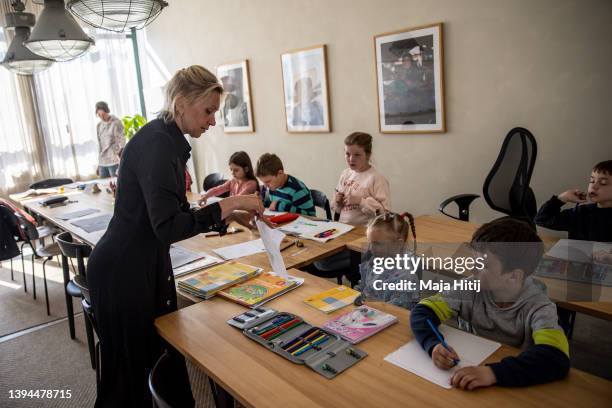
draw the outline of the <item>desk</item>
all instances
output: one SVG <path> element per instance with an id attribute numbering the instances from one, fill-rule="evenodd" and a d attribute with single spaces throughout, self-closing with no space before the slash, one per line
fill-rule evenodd
<path id="1" fill-rule="evenodd" d="M 419 216 L 415 220 L 418 248 L 419 252 L 424 251 L 428 248 L 434 247 L 438 244 L 458 244 L 464 242 L 469 242 L 473 233 L 479 226 L 478 224 L 455 220 L 449 217 L 433 216 Z M 546 284 L 549 296 L 565 309 L 590 315 L 607 320 L 612 320 L 612 287 L 600 286 L 599 302 L 587 302 L 565 301 L 568 286 L 568 281 L 541 277 L 536 278 Z M 346 245 L 351 251 L 363 252 L 367 245 L 367 238 L 362 237 Z M 591 285 L 575 282 L 569 282 L 574 292 L 578 294 L 584 293 L 586 298 L 591 292 Z M 540 235 L 546 247 L 550 247 L 555 244 L 558 238 L 544 235 Z"/>
<path id="2" fill-rule="evenodd" d="M 214 298 L 158 318 L 155 323 L 158 333 L 246 407 L 382 407 L 415 406 L 439 407 L 458 406 L 518 406 L 531 407 L 554 406 L 607 406 L 612 398 L 612 382 L 573 369 L 564 381 L 521 389 L 493 387 L 472 392 L 444 389 L 383 360 L 386 355 L 413 339 L 409 326 L 409 311 L 390 305 L 377 303 L 371 305 L 399 317 L 399 322 L 357 345 L 370 355 L 333 380 L 327 380 L 305 366 L 294 364 L 269 351 L 226 323 L 227 319 L 245 311 L 243 307 L 220 298 Z M 301 302 L 305 298 L 335 286 L 331 282 L 291 269 L 290 274 L 306 278 L 303 286 L 268 303 L 266 307 L 297 314 L 310 323 L 320 325 L 329 319 L 346 312 L 348 307 L 327 316 Z M 519 354 L 517 349 L 503 346 L 486 361 L 496 361 L 506 356 Z"/>

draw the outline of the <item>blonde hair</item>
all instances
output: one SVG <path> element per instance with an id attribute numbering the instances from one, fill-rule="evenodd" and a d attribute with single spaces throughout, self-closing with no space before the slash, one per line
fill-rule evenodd
<path id="1" fill-rule="evenodd" d="M 377 228 L 382 228 L 386 231 L 392 233 L 406 244 L 408 238 L 408 234 L 411 229 L 413 240 L 413 250 L 416 254 L 416 233 L 413 215 L 406 212 L 399 214 L 391 212 L 386 212 L 373 218 L 368 225 L 368 229 Z"/>
<path id="2" fill-rule="evenodd" d="M 192 65 L 192 66 L 178 70 L 166 85 L 164 91 L 165 98 L 163 107 L 160 113 L 160 118 L 167 122 L 171 122 L 176 120 L 176 101 L 179 96 L 184 97 L 189 104 L 195 103 L 198 99 L 205 98 L 213 92 L 217 92 L 223 95 L 223 87 L 218 81 L 215 75 L 205 68 L 199 65 Z"/>

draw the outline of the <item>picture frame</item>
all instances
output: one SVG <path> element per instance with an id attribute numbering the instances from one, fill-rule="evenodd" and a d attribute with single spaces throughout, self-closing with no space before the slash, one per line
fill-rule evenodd
<path id="1" fill-rule="evenodd" d="M 224 95 L 219 109 L 221 121 L 225 133 L 253 133 L 255 129 L 253 114 L 248 60 L 241 61 L 219 65 L 216 70 L 217 77 L 224 87 Z"/>
<path id="2" fill-rule="evenodd" d="M 446 133 L 444 92 L 443 29 L 443 23 L 434 24 L 375 35 L 374 40 L 377 86 L 379 128 L 381 133 Z"/>
<path id="3" fill-rule="evenodd" d="M 283 83 L 284 104 L 286 128 L 288 132 L 304 133 L 331 132 L 331 126 L 329 106 L 329 98 L 327 74 L 326 45 L 318 45 L 310 47 L 289 51 L 281 54 L 281 64 Z"/>

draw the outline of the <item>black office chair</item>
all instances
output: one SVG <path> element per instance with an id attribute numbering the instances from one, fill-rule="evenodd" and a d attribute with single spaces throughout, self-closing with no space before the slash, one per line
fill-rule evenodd
<path id="1" fill-rule="evenodd" d="M 48 179 L 40 181 L 34 183 L 29 186 L 29 189 L 36 189 L 51 188 L 73 183 L 73 180 L 68 178 L 57 178 L 55 179 Z"/>
<path id="2" fill-rule="evenodd" d="M 206 176 L 203 182 L 203 187 L 204 191 L 207 191 L 212 188 L 218 186 L 228 181 L 222 177 L 224 176 L 220 173 L 211 173 Z M 221 195 L 218 197 L 224 198 L 229 196 L 229 193 L 225 193 Z"/>
<path id="3" fill-rule="evenodd" d="M 318 190 L 310 190 L 311 194 L 315 207 L 321 208 L 325 211 L 327 220 L 332 220 L 332 214 L 329 200 L 324 193 Z"/>
<path id="4" fill-rule="evenodd" d="M 535 196 L 529 185 L 537 155 L 537 144 L 533 135 L 526 128 L 515 127 L 505 137 L 499 154 L 491 170 L 484 181 L 483 194 L 486 201 L 491 208 L 516 218 L 526 219 L 531 223 L 537 211 Z M 440 212 L 450 217 L 464 221 L 469 221 L 469 208 L 472 201 L 480 196 L 473 194 L 462 194 L 445 199 L 439 206 Z M 457 217 L 445 211 L 446 207 L 453 202 L 457 204 L 459 212 Z"/>
<path id="5" fill-rule="evenodd" d="M 17 242 L 21 240 L 21 235 L 18 221 L 12 210 L 0 204 L 0 261 L 10 260 L 11 280 L 14 280 L 13 258 L 22 253 L 17 245 Z"/>
<path id="6" fill-rule="evenodd" d="M 58 257 L 61 253 L 57 243 L 53 243 L 49 245 L 44 246 L 40 240 L 41 245 L 37 248 L 35 241 L 41 238 L 39 235 L 39 230 L 34 224 L 18 213 L 13 213 L 16 219 L 22 232 L 23 241 L 21 245 L 21 255 L 24 284 L 24 291 L 27 292 L 27 285 L 25 275 L 25 267 L 23 249 L 26 244 L 31 248 L 32 276 L 32 285 L 33 299 L 36 299 L 35 268 L 35 259 L 44 258 L 42 265 L 47 315 L 50 315 L 50 309 L 46 276 L 46 263 L 54 257 Z"/>
<path id="7" fill-rule="evenodd" d="M 87 304 L 91 304 L 89 300 L 89 293 L 86 276 L 86 270 L 84 261 L 91 253 L 92 249 L 89 245 L 75 241 L 69 232 L 64 232 L 56 236 L 56 240 L 59 245 L 62 256 L 62 264 L 65 286 L 65 296 L 69 326 L 69 330 L 71 339 L 75 339 L 75 333 L 74 312 L 72 302 L 72 297 L 75 297 L 87 300 Z M 93 330 L 92 323 L 88 317 L 85 320 L 86 331 L 92 368 L 96 370 L 96 354 L 93 335 Z M 75 278 L 71 280 L 69 272 L 69 259 L 76 259 L 78 267 L 74 270 Z M 84 311 L 87 316 L 87 311 L 84 306 Z"/>

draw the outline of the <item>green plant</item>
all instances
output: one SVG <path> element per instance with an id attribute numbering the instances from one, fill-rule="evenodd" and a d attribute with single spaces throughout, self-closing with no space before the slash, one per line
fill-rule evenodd
<path id="1" fill-rule="evenodd" d="M 124 134 L 127 140 L 131 139 L 139 129 L 147 123 L 147 121 L 142 115 L 136 114 L 132 116 L 126 116 L 121 119 L 124 127 Z"/>

